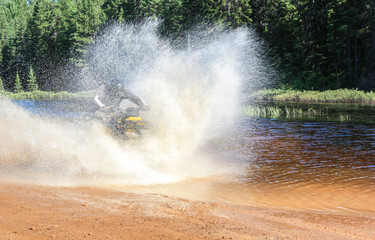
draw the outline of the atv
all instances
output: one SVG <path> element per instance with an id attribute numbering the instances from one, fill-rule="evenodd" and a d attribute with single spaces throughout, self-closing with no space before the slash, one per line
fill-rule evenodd
<path id="1" fill-rule="evenodd" d="M 134 140 L 138 141 L 142 139 L 143 133 L 147 129 L 149 124 L 143 120 L 140 116 L 140 110 L 135 108 L 127 108 L 125 111 L 121 109 L 117 109 L 113 110 L 113 109 L 105 111 L 97 111 L 95 114 L 95 119 L 102 123 L 105 127 L 108 132 L 113 135 L 117 138 L 124 140 Z"/>

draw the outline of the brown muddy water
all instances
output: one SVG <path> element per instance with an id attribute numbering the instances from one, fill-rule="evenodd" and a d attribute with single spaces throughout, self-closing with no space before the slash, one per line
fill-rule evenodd
<path id="1" fill-rule="evenodd" d="M 229 168 L 239 162 L 243 169 L 242 173 L 228 176 L 215 176 L 205 179 L 193 180 L 171 185 L 162 185 L 143 188 L 143 191 L 153 191 L 166 194 L 173 194 L 177 196 L 255 206 L 272 207 L 299 210 L 307 209 L 321 211 L 355 213 L 362 212 L 375 212 L 375 127 L 371 125 L 323 122 L 293 122 L 265 119 L 249 120 L 242 124 L 242 132 L 235 138 L 235 142 L 226 141 L 226 157 L 230 156 L 227 151 L 232 151 L 236 156 L 228 167 Z"/>
<path id="2" fill-rule="evenodd" d="M 268 207 L 284 208 L 297 210 L 308 209 L 320 211 L 358 213 L 369 212 L 375 212 L 375 125 L 365 120 L 373 115 L 373 109 L 364 110 L 356 105 L 357 111 L 350 105 L 340 105 L 340 111 L 348 112 L 357 118 L 356 122 L 335 122 L 307 119 L 292 120 L 280 119 L 243 119 L 235 130 L 226 136 L 210 142 L 205 148 L 220 164 L 227 166 L 228 172 L 215 176 L 198 179 L 193 179 L 178 183 L 147 186 L 111 186 L 125 190 L 165 194 L 201 200 L 219 201 L 237 204 Z M 364 121 L 358 121 L 359 114 Z M 21 106 L 28 107 L 21 102 Z"/>

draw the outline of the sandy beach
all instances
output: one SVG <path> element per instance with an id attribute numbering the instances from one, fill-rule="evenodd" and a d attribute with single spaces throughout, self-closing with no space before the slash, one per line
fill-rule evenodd
<path id="1" fill-rule="evenodd" d="M 0 239 L 372 239 L 375 235 L 375 213 L 336 213 L 321 211 L 280 209 L 274 208 L 246 206 L 225 203 L 204 201 L 196 201 L 162 194 L 126 192 L 108 189 L 81 187 L 77 188 L 30 185 L 1 182 L 0 187 Z"/>

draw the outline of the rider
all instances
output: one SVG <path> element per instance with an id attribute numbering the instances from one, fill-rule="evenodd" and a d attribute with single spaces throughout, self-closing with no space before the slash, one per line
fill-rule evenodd
<path id="1" fill-rule="evenodd" d="M 115 78 L 110 81 L 100 86 L 97 91 L 94 98 L 96 104 L 100 107 L 96 114 L 97 115 L 103 115 L 104 112 L 111 112 L 113 115 L 121 111 L 120 104 L 123 100 L 127 99 L 138 106 L 140 110 L 146 110 L 149 108 L 141 97 L 133 93 L 128 89 L 125 88 L 122 81 L 117 78 Z M 106 114 L 108 118 L 108 114 Z"/>

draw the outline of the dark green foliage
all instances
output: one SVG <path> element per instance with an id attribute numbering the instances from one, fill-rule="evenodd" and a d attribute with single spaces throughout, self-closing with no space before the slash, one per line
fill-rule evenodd
<path id="1" fill-rule="evenodd" d="M 72 72 L 86 68 L 84 60 L 89 46 L 93 43 L 96 34 L 100 34 L 102 28 L 113 21 L 122 22 L 139 23 L 148 18 L 160 18 L 159 31 L 161 35 L 179 43 L 185 43 L 190 30 L 201 26 L 220 25 L 226 28 L 253 27 L 269 46 L 271 58 L 284 77 L 280 85 L 301 89 L 321 89 L 350 88 L 375 89 L 375 2 L 371 0 L 206 0 L 34 0 L 0 0 L 0 74 L 5 89 L 14 89 L 14 77 L 18 71 L 21 79 L 29 79 L 29 66 L 33 66 L 38 78 L 39 87 L 44 90 L 68 90 L 74 83 L 65 67 L 69 62 L 74 65 L 68 69 Z"/>
<path id="2" fill-rule="evenodd" d="M 227 21 L 231 27 L 248 26 L 250 26 L 252 22 L 251 15 L 252 15 L 252 11 L 250 3 L 250 0 L 227 0 L 226 3 Z"/>
<path id="3" fill-rule="evenodd" d="M 13 88 L 13 78 L 17 70 L 23 75 L 25 70 L 25 37 L 25 33 L 27 25 L 27 20 L 31 10 L 30 5 L 24 0 L 0 0 L 0 75 L 4 80 L 4 84 L 6 88 Z"/>
<path id="4" fill-rule="evenodd" d="M 18 72 L 17 71 L 14 83 L 14 85 L 13 89 L 14 93 L 19 93 L 23 91 L 21 82 L 20 77 Z"/>
<path id="5" fill-rule="evenodd" d="M 36 78 L 34 74 L 33 68 L 31 66 L 30 68 L 27 82 L 26 89 L 26 90 L 31 92 L 34 91 L 38 90 L 38 87 Z"/>
<path id="6" fill-rule="evenodd" d="M 108 18 L 116 20 L 120 22 L 131 22 L 136 23 L 142 21 L 144 18 L 154 16 L 158 13 L 158 0 L 105 0 L 103 5 L 103 9 Z"/>
<path id="7" fill-rule="evenodd" d="M 373 57 L 370 50 L 374 48 L 374 41 L 370 40 L 375 30 L 373 26 L 374 18 L 373 11 L 374 2 L 367 0 L 345 0 L 315 1 L 271 0 L 265 1 L 257 0 L 251 2 L 253 13 L 254 25 L 260 34 L 267 39 L 272 50 L 273 55 L 280 68 L 285 74 L 285 82 L 295 88 L 304 89 L 329 89 L 347 87 L 358 87 L 368 89 L 375 89 L 375 78 L 370 79 L 375 70 L 370 62 Z"/>
<path id="8" fill-rule="evenodd" d="M 0 76 L 0 92 L 1 92 L 5 91 L 2 79 Z"/>
<path id="9" fill-rule="evenodd" d="M 181 0 L 161 0 L 159 4 L 159 15 L 158 15 L 163 21 L 160 26 L 160 31 L 163 36 L 165 36 L 173 38 L 178 38 L 182 36 L 183 32 L 183 27 L 182 23 L 184 18 L 183 1 Z"/>
<path id="10" fill-rule="evenodd" d="M 205 23 L 214 23 L 219 22 L 223 20 L 225 14 L 223 10 L 225 6 L 225 0 L 183 0 L 184 14 L 184 24 L 186 29 L 190 28 L 196 24 Z"/>
<path id="11" fill-rule="evenodd" d="M 102 10 L 101 5 L 103 4 L 103 0 L 77 0 L 77 8 L 71 14 L 70 18 L 76 20 L 73 22 L 71 22 L 72 33 L 70 38 L 71 48 L 71 52 L 73 56 L 70 60 L 76 63 L 78 67 L 84 67 L 85 65 L 84 61 L 81 57 L 85 54 L 87 46 L 93 42 L 93 36 L 98 30 L 105 20 L 105 16 Z"/>
<path id="12" fill-rule="evenodd" d="M 56 88 L 55 81 L 50 83 L 52 76 L 57 76 L 61 69 L 64 59 L 60 52 L 58 40 L 60 33 L 57 24 L 58 3 L 51 0 L 36 0 L 34 4 L 33 10 L 28 22 L 28 26 L 26 34 L 27 40 L 27 50 L 28 54 L 26 60 L 34 66 L 34 70 L 38 73 L 39 78 L 39 82 L 42 88 L 47 89 Z"/>

